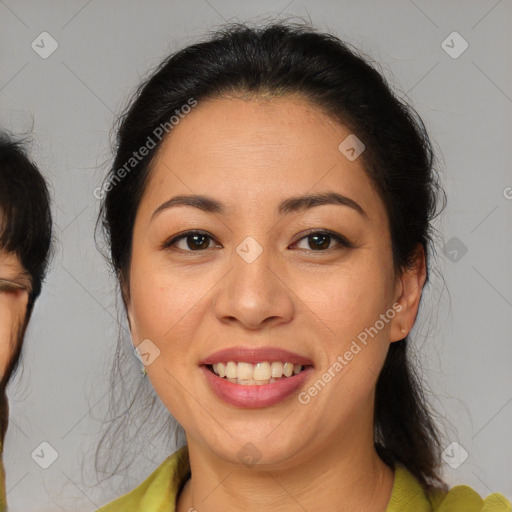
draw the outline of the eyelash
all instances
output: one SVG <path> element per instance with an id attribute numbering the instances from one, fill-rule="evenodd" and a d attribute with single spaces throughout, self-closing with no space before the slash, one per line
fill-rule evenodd
<path id="1" fill-rule="evenodd" d="M 338 242 L 342 248 L 353 248 L 354 245 L 342 236 L 329 230 L 318 230 L 309 232 L 294 243 L 297 243 L 305 239 L 318 235 L 325 235 Z M 200 230 L 192 230 L 181 234 L 167 241 L 162 245 L 162 249 L 170 249 L 175 243 L 192 235 L 201 235 L 207 237 L 211 240 L 216 241 L 207 233 Z M 207 249 L 191 250 L 178 249 L 178 251 L 189 253 L 201 253 L 211 248 L 209 246 Z M 332 251 L 332 247 L 324 250 L 323 249 L 315 250 L 311 249 L 305 251 L 309 253 L 323 253 Z"/>

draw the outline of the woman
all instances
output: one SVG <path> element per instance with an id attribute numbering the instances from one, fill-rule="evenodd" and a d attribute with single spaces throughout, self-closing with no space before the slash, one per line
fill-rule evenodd
<path id="1" fill-rule="evenodd" d="M 0 511 L 6 510 L 5 477 L 1 457 L 3 442 L 8 424 L 8 404 L 6 394 L 6 387 L 18 364 L 20 356 L 24 334 L 33 310 L 34 304 L 41 291 L 41 287 L 47 268 L 50 250 L 52 225 L 49 195 L 45 180 L 37 168 L 27 157 L 21 144 L 9 138 L 6 134 L 0 133 L 0 373 Z"/>
<path id="2" fill-rule="evenodd" d="M 466 485 L 448 490 L 439 473 L 440 440 L 419 385 L 410 366 L 407 345 L 428 275 L 434 219 L 442 191 L 437 182 L 431 145 L 420 118 L 393 95 L 380 74 L 339 39 L 304 26 L 274 24 L 260 29 L 234 24 L 203 42 L 171 55 L 142 87 L 120 122 L 116 159 L 103 187 L 102 220 L 129 321 L 133 343 L 156 394 L 185 431 L 187 444 L 171 456 L 136 489 L 99 510 L 106 512 L 122 511 L 341 510 L 403 511 L 510 510 L 510 503 L 497 493 L 484 500 Z"/>

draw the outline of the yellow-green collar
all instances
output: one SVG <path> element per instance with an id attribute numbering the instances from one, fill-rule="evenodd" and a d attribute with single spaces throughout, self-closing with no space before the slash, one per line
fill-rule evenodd
<path id="1" fill-rule="evenodd" d="M 5 480 L 5 475 L 2 456 L 3 450 L 3 443 L 0 439 L 0 512 L 5 512 L 7 509 L 6 503 Z"/>
<path id="2" fill-rule="evenodd" d="M 385 512 L 512 512 L 512 507 L 509 501 L 500 494 L 492 494 L 484 500 L 470 487 L 462 485 L 454 487 L 447 492 L 437 491 L 426 494 L 418 481 L 404 466 L 397 465 L 395 469 L 394 480 L 391 497 Z M 176 499 L 184 484 L 190 476 L 190 467 L 188 447 L 184 446 L 170 456 L 145 480 L 134 490 L 101 508 L 96 512 L 175 512 Z"/>

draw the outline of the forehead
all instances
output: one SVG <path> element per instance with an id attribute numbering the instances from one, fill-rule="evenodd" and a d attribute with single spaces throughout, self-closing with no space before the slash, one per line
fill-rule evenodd
<path id="1" fill-rule="evenodd" d="M 191 113 L 184 117 L 165 140 L 159 155 L 173 154 L 182 164 L 184 159 L 192 165 L 196 162 L 204 163 L 207 158 L 213 166 L 218 163 L 236 166 L 241 169 L 250 163 L 251 169 L 266 168 L 269 174 L 292 160 L 295 164 L 307 157 L 307 164 L 313 158 L 320 168 L 326 158 L 322 158 L 322 154 L 327 154 L 327 159 L 338 156 L 338 145 L 350 132 L 347 128 L 331 119 L 316 107 L 297 96 L 268 99 L 250 99 L 222 98 L 199 103 Z"/>
<path id="2" fill-rule="evenodd" d="M 351 133 L 350 129 L 338 122 L 311 103 L 297 95 L 268 99 L 222 98 L 201 102 L 176 125 L 164 141 L 154 161 L 145 199 L 153 203 L 161 200 L 171 192 L 194 193 L 213 193 L 226 204 L 260 204 L 277 201 L 293 193 L 322 192 L 333 189 L 353 198 L 357 202 L 367 204 L 369 210 L 378 209 L 377 215 L 382 216 L 383 207 L 371 181 L 365 172 L 362 157 L 351 161 L 340 151 L 339 146 Z"/>
<path id="3" fill-rule="evenodd" d="M 23 268 L 19 258 L 17 255 L 6 251 L 0 247 L 0 265 L 3 267 L 7 268 L 7 267 L 16 269 L 20 270 Z"/>
<path id="4" fill-rule="evenodd" d="M 7 252 L 0 247 L 0 278 L 8 279 L 13 278 L 24 276 L 26 272 L 19 258 L 15 253 Z"/>

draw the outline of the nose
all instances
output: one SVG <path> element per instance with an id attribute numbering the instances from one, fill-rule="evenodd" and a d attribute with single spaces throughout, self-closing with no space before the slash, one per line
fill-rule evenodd
<path id="1" fill-rule="evenodd" d="M 271 325 L 278 325 L 282 323 L 287 323 L 293 318 L 295 310 L 292 291 L 287 285 L 284 276 L 284 270 L 279 268 L 274 257 L 274 262 L 271 266 L 270 250 L 264 250 L 252 263 L 245 260 L 235 251 L 232 258 L 232 268 L 223 281 L 214 300 L 215 315 L 222 323 L 240 324 L 243 328 L 253 330 L 261 329 Z"/>

